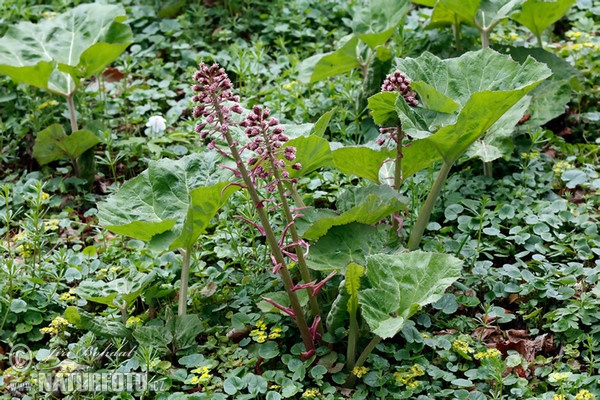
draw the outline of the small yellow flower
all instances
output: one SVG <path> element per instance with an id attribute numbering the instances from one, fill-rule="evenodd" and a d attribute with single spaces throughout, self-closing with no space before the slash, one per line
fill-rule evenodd
<path id="1" fill-rule="evenodd" d="M 318 389 L 312 389 L 312 388 L 304 391 L 301 397 L 304 398 L 316 398 L 320 396 L 320 393 Z"/>
<path id="2" fill-rule="evenodd" d="M 126 322 L 126 327 L 129 328 L 134 328 L 143 325 L 143 321 L 141 317 L 137 316 L 132 316 L 128 318 Z"/>
<path id="3" fill-rule="evenodd" d="M 596 398 L 596 396 L 587 390 L 585 389 L 581 389 L 575 396 L 575 400 L 591 400 Z"/>
<path id="4" fill-rule="evenodd" d="M 367 373 L 369 369 L 367 367 L 363 366 L 359 367 L 354 367 L 352 371 L 352 374 L 356 376 L 357 378 L 361 378 L 363 376 Z"/>
<path id="5" fill-rule="evenodd" d="M 108 273 L 111 274 L 115 274 L 119 272 L 120 268 L 118 267 L 111 267 L 108 269 Z"/>
<path id="6" fill-rule="evenodd" d="M 566 400 L 566 399 L 565 395 L 561 394 L 556 394 L 553 396 L 553 400 Z"/>
<path id="7" fill-rule="evenodd" d="M 50 197 L 51 196 L 47 193 L 42 191 L 41 196 L 42 201 L 45 201 L 49 199 Z"/>
<path id="8" fill-rule="evenodd" d="M 271 384 L 270 386 L 269 384 L 269 389 L 276 390 L 281 388 L 281 386 L 277 384 Z"/>
<path id="9" fill-rule="evenodd" d="M 479 352 L 474 355 L 475 358 L 480 360 L 483 359 L 487 359 L 501 356 L 501 352 L 498 349 L 494 348 L 490 348 L 485 351 L 483 351 Z"/>
<path id="10" fill-rule="evenodd" d="M 554 372 L 549 375 L 549 379 L 552 381 L 559 383 L 569 379 L 572 374 L 569 372 Z"/>
<path id="11" fill-rule="evenodd" d="M 191 384 L 195 384 L 193 385 L 199 384 L 200 380 L 200 377 L 195 375 L 191 378 L 190 383 Z"/>
<path id="12" fill-rule="evenodd" d="M 410 373 L 411 373 L 413 377 L 421 376 L 425 373 L 424 372 L 421 366 L 417 364 L 414 364 L 410 369 Z"/>
<path id="13" fill-rule="evenodd" d="M 460 352 L 466 354 L 471 353 L 475 352 L 474 351 L 467 342 L 466 342 L 462 340 L 456 340 L 452 343 L 452 347 L 455 351 Z"/>
<path id="14" fill-rule="evenodd" d="M 58 226 L 60 221 L 57 219 L 51 219 L 49 220 L 44 222 L 44 231 L 53 231 L 58 229 Z"/>
<path id="15" fill-rule="evenodd" d="M 430 335 L 426 333 L 423 333 L 421 334 L 422 338 L 427 339 L 432 337 Z"/>
<path id="16" fill-rule="evenodd" d="M 575 51 L 579 51 L 583 49 L 583 45 L 579 43 L 578 43 L 571 45 L 570 48 Z"/>
<path id="17" fill-rule="evenodd" d="M 69 302 L 74 301 L 75 298 L 68 292 L 67 292 L 60 294 L 58 297 L 59 300 L 65 302 Z"/>

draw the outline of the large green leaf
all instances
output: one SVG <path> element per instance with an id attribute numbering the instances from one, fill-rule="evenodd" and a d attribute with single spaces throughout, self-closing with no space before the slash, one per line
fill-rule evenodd
<path id="1" fill-rule="evenodd" d="M 351 262 L 361 265 L 365 265 L 367 255 L 380 252 L 389 236 L 389 232 L 384 225 L 378 227 L 357 223 L 352 223 L 342 226 L 335 226 L 330 229 L 325 236 L 321 237 L 315 244 L 311 245 L 310 252 L 306 260 L 308 267 L 314 270 L 327 271 L 337 270 L 344 273 Z"/>
<path id="2" fill-rule="evenodd" d="M 525 96 L 519 100 L 516 104 L 494 123 L 479 140 L 475 141 L 467 150 L 465 155 L 470 158 L 478 158 L 485 162 L 490 162 L 502 157 L 508 157 L 512 154 L 514 147 L 512 140 L 512 135 L 517 124 L 526 113 L 531 101 L 531 96 Z"/>
<path id="3" fill-rule="evenodd" d="M 449 25 L 458 25 L 461 23 L 472 25 L 476 24 L 482 29 L 489 29 L 494 26 L 502 20 L 512 15 L 525 0 L 440 0 L 436 3 L 432 14 L 430 26 Z"/>
<path id="4" fill-rule="evenodd" d="M 489 49 L 465 53 L 461 57 L 442 60 L 431 54 L 427 53 L 415 59 L 403 59 L 398 61 L 398 69 L 404 72 L 415 82 L 426 82 L 428 96 L 435 96 L 437 92 L 460 106 L 453 113 L 442 113 L 422 107 L 409 108 L 400 95 L 395 103 L 399 117 L 407 126 L 406 133 L 412 134 L 410 123 L 415 124 L 415 113 L 419 118 L 420 127 L 425 127 L 432 134 L 425 138 L 419 130 L 422 138 L 414 141 L 404 149 L 403 168 L 403 176 L 407 177 L 441 159 L 449 163 L 455 162 L 462 153 L 478 139 L 524 96 L 543 80 L 550 75 L 550 70 L 543 64 L 529 58 L 521 65 L 510 58 Z"/>
<path id="5" fill-rule="evenodd" d="M 113 232 L 150 242 L 156 249 L 165 249 L 186 248 L 192 244 L 205 229 L 218 210 L 237 188 L 232 186 L 225 188 L 228 184 L 226 180 L 230 173 L 218 167 L 220 159 L 213 151 L 188 156 L 176 161 L 168 159 L 150 162 L 149 167 L 137 177 L 125 183 L 117 193 L 98 205 L 99 223 Z"/>
<path id="6" fill-rule="evenodd" d="M 122 322 L 110 320 L 106 317 L 95 315 L 73 306 L 68 306 L 64 313 L 64 317 L 68 322 L 81 329 L 86 331 L 90 331 L 98 336 L 106 338 L 126 338 L 131 339 L 132 337 L 130 332 Z"/>
<path id="7" fill-rule="evenodd" d="M 122 302 L 129 304 L 138 297 L 154 278 L 154 273 L 142 273 L 136 270 L 131 270 L 129 276 L 116 279 L 109 282 L 94 280 L 85 280 L 80 283 L 76 290 L 77 294 L 85 298 L 86 300 L 106 305 L 112 307 L 122 307 Z"/>
<path id="8" fill-rule="evenodd" d="M 575 0 L 527 0 L 522 6 L 520 11 L 513 14 L 511 18 L 528 28 L 537 38 L 541 37 L 542 32 L 552 24 L 561 18 L 575 2 Z"/>
<path id="9" fill-rule="evenodd" d="M 344 73 L 356 68 L 360 67 L 360 63 L 357 58 L 356 49 L 358 42 L 358 37 L 354 36 L 347 40 L 345 44 L 336 51 L 312 56 L 302 62 L 299 67 L 298 80 L 307 83 L 311 83 L 319 81 L 338 74 Z"/>
<path id="10" fill-rule="evenodd" d="M 458 26 L 462 23 L 472 25 L 481 1 L 482 0 L 439 0 L 434 7 L 430 21 L 429 27 L 434 27 L 446 25 L 454 25 Z"/>
<path id="11" fill-rule="evenodd" d="M 571 90 L 582 90 L 581 82 L 585 81 L 580 71 L 575 68 L 565 60 L 541 48 L 503 47 L 516 61 L 523 62 L 530 56 L 545 64 L 551 69 L 553 73 L 552 77 L 543 82 L 529 93 L 532 98 L 530 108 L 530 118 L 524 124 L 524 128 L 540 126 L 549 121 L 561 115 L 565 112 L 567 104 L 571 99 Z"/>
<path id="12" fill-rule="evenodd" d="M 460 277 L 462 261 L 450 255 L 415 251 L 410 253 L 392 254 L 378 254 L 367 257 L 366 275 L 371 287 L 363 290 L 359 293 L 359 303 L 362 308 L 362 315 L 373 333 L 385 339 L 393 337 L 400 331 L 408 319 L 421 307 L 432 303 L 441 298 L 444 292 L 454 281 Z"/>
<path id="13" fill-rule="evenodd" d="M 405 16 L 410 9 L 410 0 L 370 0 L 365 6 L 358 9 L 355 14 L 352 23 L 353 32 L 372 49 L 385 43 L 393 34 L 396 28 L 402 21 Z"/>
<path id="14" fill-rule="evenodd" d="M 311 135 L 309 136 L 301 136 L 291 140 L 286 143 L 286 146 L 292 146 L 296 148 L 296 158 L 293 163 L 299 162 L 303 168 L 299 170 L 295 170 L 288 166 L 287 169 L 291 177 L 298 177 L 306 175 L 322 167 L 333 163 L 333 155 L 328 141 L 323 138 L 316 135 Z"/>
<path id="15" fill-rule="evenodd" d="M 52 124 L 47 128 L 40 132 L 38 134 L 33 147 L 33 157 L 42 165 L 64 158 L 69 158 L 73 160 L 80 156 L 87 150 L 99 143 L 101 141 L 91 131 L 85 130 L 81 130 L 74 132 L 70 135 L 66 134 L 62 126 L 58 124 Z"/>
<path id="16" fill-rule="evenodd" d="M 324 216 L 317 214 L 318 219 L 313 222 L 301 235 L 306 238 L 315 239 L 324 236 L 331 227 L 357 222 L 364 224 L 373 224 L 397 211 L 404 208 L 408 200 L 399 194 L 397 191 L 386 185 L 378 186 L 372 185 L 367 187 L 353 187 L 345 191 L 340 197 L 337 202 L 338 208 L 341 212 L 338 214 L 331 214 Z"/>
<path id="17" fill-rule="evenodd" d="M 347 174 L 353 174 L 360 177 L 368 179 L 375 183 L 379 183 L 379 171 L 384 161 L 394 156 L 394 152 L 386 149 L 376 150 L 368 147 L 360 146 L 347 146 L 333 151 L 334 164 L 337 169 Z"/>
<path id="18" fill-rule="evenodd" d="M 122 6 L 99 4 L 83 4 L 53 18 L 44 20 L 38 23 L 22 22 L 9 28 L 4 36 L 0 40 L 0 73 L 7 75 L 18 82 L 22 82 L 67 96 L 75 91 L 80 82 L 80 78 L 87 78 L 101 71 L 121 54 L 133 40 L 131 29 L 123 23 L 127 17 Z"/>

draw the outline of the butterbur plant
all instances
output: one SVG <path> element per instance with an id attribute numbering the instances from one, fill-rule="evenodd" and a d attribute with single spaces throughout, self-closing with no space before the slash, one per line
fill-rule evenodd
<path id="1" fill-rule="evenodd" d="M 318 304 L 314 297 L 325 282 L 317 284 L 312 280 L 304 259 L 307 243 L 300 239 L 295 229 L 294 222 L 297 216 L 287 200 L 288 195 L 284 183 L 291 180 L 285 168 L 287 162 L 295 162 L 295 148 L 282 146 L 289 140 L 278 120 L 270 115 L 270 110 L 255 106 L 242 122 L 238 123 L 234 121 L 232 113 L 242 114 L 243 110 L 239 103 L 239 97 L 231 93 L 232 84 L 225 71 L 216 64 L 209 66 L 203 63 L 193 77 L 197 83 L 193 88 L 196 93 L 192 99 L 196 104 L 192 113 L 195 118 L 203 118 L 194 130 L 202 137 L 210 140 L 209 148 L 213 149 L 235 161 L 234 175 L 242 179 L 241 186 L 247 190 L 259 217 L 259 222 L 248 221 L 265 236 L 270 249 L 273 269 L 281 278 L 290 301 L 290 307 L 284 306 L 270 299 L 264 299 L 293 318 L 300 332 L 306 351 L 305 356 L 311 356 L 315 351 L 315 342 L 320 336 L 319 329 L 320 319 Z M 279 202 L 288 224 L 278 236 L 270 222 L 267 212 L 271 202 Z M 313 312 L 313 323 L 309 325 L 297 295 L 296 290 L 308 290 L 311 298 L 311 308 Z M 288 260 L 298 263 L 304 283 L 299 285 L 295 283 L 288 269 Z M 242 126 L 250 142 L 242 146 L 232 135 L 231 128 L 236 125 Z M 253 151 L 255 155 L 246 161 L 242 156 L 243 151 Z M 301 169 L 300 163 L 294 163 L 292 168 Z M 275 200 L 268 197 L 274 193 L 279 197 Z M 224 141 L 226 146 L 220 145 Z"/>

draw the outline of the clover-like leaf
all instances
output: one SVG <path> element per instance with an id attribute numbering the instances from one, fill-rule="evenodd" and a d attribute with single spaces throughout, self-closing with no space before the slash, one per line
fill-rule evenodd
<path id="1" fill-rule="evenodd" d="M 13 80 L 68 96 L 74 92 L 80 83 L 80 78 L 87 78 L 101 71 L 118 57 L 133 41 L 131 29 L 124 22 L 127 16 L 122 6 L 94 3 L 96 4 L 83 4 L 53 18 L 44 20 L 36 24 L 29 22 L 22 22 L 9 28 L 4 37 L 0 38 L 0 73 L 10 76 Z"/>
<path id="2" fill-rule="evenodd" d="M 215 214 L 237 187 L 228 186 L 227 179 L 231 174 L 217 166 L 221 160 L 215 153 L 207 152 L 184 157 L 179 160 L 166 159 L 150 162 L 149 167 L 137 177 L 125 183 L 117 193 L 98 205 L 99 223 L 113 232 L 150 242 L 156 249 L 166 249 L 185 248 L 192 244 L 206 228 Z"/>
<path id="3" fill-rule="evenodd" d="M 371 287 L 360 291 L 359 296 L 359 303 L 362 308 L 362 315 L 372 332 L 384 339 L 393 337 L 400 331 L 406 322 L 419 308 L 432 303 L 441 298 L 447 288 L 460 277 L 462 261 L 450 255 L 414 251 L 409 253 L 393 254 L 376 254 L 367 257 L 366 275 Z"/>

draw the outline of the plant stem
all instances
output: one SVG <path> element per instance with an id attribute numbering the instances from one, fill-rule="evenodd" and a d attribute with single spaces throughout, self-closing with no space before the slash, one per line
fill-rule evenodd
<path id="1" fill-rule="evenodd" d="M 274 172 L 275 178 L 277 182 L 278 191 L 281 199 L 281 204 L 287 221 L 290 225 L 289 230 L 293 243 L 299 243 L 300 239 L 295 226 L 294 219 L 289 206 L 284 188 L 279 175 L 279 172 L 275 167 Z M 305 260 L 303 248 L 299 244 L 295 244 L 295 253 L 298 258 L 298 264 L 301 277 L 305 284 L 312 281 L 310 273 Z M 307 290 L 309 294 L 309 302 L 313 318 L 320 317 L 320 308 L 317 300 L 313 293 L 313 288 L 308 286 Z M 319 323 L 319 331 L 323 334 L 323 327 L 322 323 Z"/>
<path id="2" fill-rule="evenodd" d="M 302 307 L 296 294 L 292 289 L 294 285 L 292 278 L 286 266 L 284 257 L 282 253 L 277 239 L 271 226 L 262 202 L 240 155 L 236 143 L 228 130 L 224 135 L 227 142 L 233 158 L 241 175 L 259 217 L 262 226 L 264 230 L 268 245 L 276 262 L 282 267 L 279 270 L 285 289 L 290 300 L 290 304 L 295 315 L 294 319 L 300 331 L 303 342 L 307 351 L 315 351 L 314 344 L 303 311 Z M 223 116 L 219 112 L 219 117 L 223 126 Z M 217 104 L 216 97 L 214 103 Z"/>
<path id="3" fill-rule="evenodd" d="M 178 315 L 181 316 L 185 315 L 187 311 L 187 297 L 189 277 L 190 266 L 191 252 L 191 248 L 186 249 L 181 249 L 182 257 L 183 257 L 182 264 L 182 268 L 180 280 L 180 290 L 178 304 Z"/>
<path id="4" fill-rule="evenodd" d="M 76 112 L 73 99 L 74 95 L 74 93 L 72 93 L 65 98 L 67 98 L 67 102 L 70 120 L 71 128 L 72 133 L 78 131 L 78 126 Z"/>
<path id="5" fill-rule="evenodd" d="M 485 162 L 484 160 L 483 165 L 483 170 L 484 176 L 492 178 L 493 177 L 492 168 L 492 163 L 490 162 Z"/>
<path id="6" fill-rule="evenodd" d="M 397 133 L 396 156 L 395 162 L 394 181 L 394 187 L 396 191 L 400 192 L 400 188 L 402 184 L 403 180 L 402 170 L 403 146 L 404 133 L 402 129 L 402 124 L 403 123 L 399 122 L 397 128 Z M 397 231 L 399 227 L 399 223 L 397 218 L 393 218 L 392 225 L 395 231 Z M 400 215 L 397 212 L 393 214 L 396 217 Z"/>
<path id="7" fill-rule="evenodd" d="M 373 351 L 376 346 L 382 339 L 381 337 L 376 335 L 368 344 L 363 351 L 357 360 L 355 366 L 352 368 L 358 368 L 362 366 L 371 352 Z M 356 379 L 356 375 L 351 372 L 346 381 L 344 387 L 354 387 Z"/>
<path id="8" fill-rule="evenodd" d="M 347 348 L 346 365 L 347 369 L 351 372 L 355 365 L 356 352 L 358 333 L 359 328 L 357 319 L 356 310 L 355 308 L 350 314 L 348 342 Z"/>
<path id="9" fill-rule="evenodd" d="M 416 222 L 411 232 L 408 244 L 409 251 L 412 251 L 417 249 L 421 241 L 424 232 L 429 221 L 435 204 L 451 168 L 452 162 L 444 161 L 436 179 L 426 200 L 419 214 Z"/>

